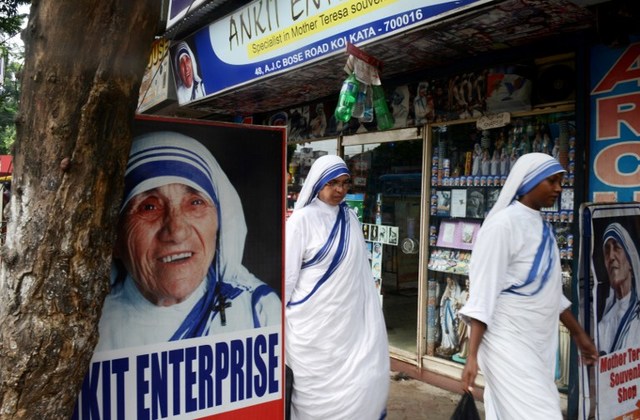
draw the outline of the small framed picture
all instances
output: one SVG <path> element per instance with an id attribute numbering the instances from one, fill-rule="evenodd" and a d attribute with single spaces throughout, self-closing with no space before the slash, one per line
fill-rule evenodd
<path id="1" fill-rule="evenodd" d="M 563 210 L 569 210 L 573 211 L 574 207 L 574 190 L 572 189 L 564 188 L 562 191 L 560 199 L 560 209 Z"/>
<path id="2" fill-rule="evenodd" d="M 450 212 L 451 204 L 451 190 L 437 190 L 437 203 L 436 214 L 439 216 L 449 216 Z"/>
<path id="3" fill-rule="evenodd" d="M 399 232 L 399 228 L 396 226 L 390 226 L 389 228 L 388 243 L 391 245 L 398 245 Z"/>
<path id="4" fill-rule="evenodd" d="M 497 201 L 500 193 L 501 188 L 488 188 L 486 192 L 486 197 L 485 216 L 490 211 Z"/>
<path id="5" fill-rule="evenodd" d="M 370 225 L 365 223 L 363 225 L 362 223 L 362 228 L 363 234 L 365 241 L 369 241 L 370 239 Z"/>
<path id="6" fill-rule="evenodd" d="M 381 243 L 377 242 L 373 244 L 372 259 L 375 260 L 380 259 L 382 254 L 383 245 Z"/>
<path id="7" fill-rule="evenodd" d="M 385 226 L 382 225 L 378 226 L 378 239 L 377 237 L 378 242 L 384 243 L 384 244 L 388 243 L 388 226 Z"/>
<path id="8" fill-rule="evenodd" d="M 379 226 L 377 225 L 370 225 L 369 232 L 369 240 L 373 242 L 377 242 L 378 240 L 378 230 Z"/>
<path id="9" fill-rule="evenodd" d="M 456 239 L 456 229 L 457 223 L 450 221 L 442 221 L 440 225 L 439 234 L 438 239 L 436 245 L 440 247 L 455 247 Z"/>
<path id="10" fill-rule="evenodd" d="M 481 225 L 477 222 L 461 221 L 458 225 L 457 233 L 458 237 L 458 247 L 462 249 L 471 250 L 475 241 L 476 237 Z"/>
<path id="11" fill-rule="evenodd" d="M 485 214 L 485 204 L 484 189 L 480 188 L 470 188 L 467 192 L 466 217 L 475 218 L 483 218 Z"/>
<path id="12" fill-rule="evenodd" d="M 466 217 L 467 199 L 467 189 L 453 189 L 451 192 L 451 204 L 450 217 Z"/>

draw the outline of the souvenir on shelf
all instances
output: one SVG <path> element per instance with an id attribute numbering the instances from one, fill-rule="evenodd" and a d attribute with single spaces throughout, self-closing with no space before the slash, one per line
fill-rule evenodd
<path id="1" fill-rule="evenodd" d="M 430 183 L 431 209 L 428 221 L 429 229 L 427 312 L 427 354 L 464 364 L 468 354 L 468 326 L 457 317 L 458 311 L 467 301 L 469 294 L 469 264 L 478 232 L 482 223 L 495 204 L 511 170 L 520 156 L 532 152 L 549 154 L 557 159 L 566 171 L 563 182 L 563 190 L 554 204 L 541 210 L 541 217 L 552 226 L 563 267 L 570 267 L 574 258 L 575 210 L 575 185 L 577 172 L 575 116 L 572 106 L 566 106 L 551 112 L 543 110 L 510 114 L 504 126 L 488 128 L 473 121 L 456 121 L 432 123 L 427 133 L 431 151 Z M 516 75 L 500 74 L 491 76 L 493 83 L 488 97 L 492 110 L 508 105 L 504 99 L 513 100 L 523 111 L 530 108 L 527 98 L 531 81 Z M 559 349 L 561 361 L 567 361 L 566 350 Z"/>

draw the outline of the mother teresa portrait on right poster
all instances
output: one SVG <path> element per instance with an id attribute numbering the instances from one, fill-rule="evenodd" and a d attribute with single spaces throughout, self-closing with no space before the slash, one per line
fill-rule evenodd
<path id="1" fill-rule="evenodd" d="M 598 418 L 620 418 L 625 415 L 639 414 L 640 362 L 640 204 L 634 203 L 593 205 L 591 212 L 591 231 L 592 235 L 591 256 L 592 273 L 594 278 L 593 294 L 594 336 L 595 343 L 600 355 L 595 373 L 596 379 Z"/>

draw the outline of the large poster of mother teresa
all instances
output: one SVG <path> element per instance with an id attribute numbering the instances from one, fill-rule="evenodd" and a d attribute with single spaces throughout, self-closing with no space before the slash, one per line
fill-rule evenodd
<path id="1" fill-rule="evenodd" d="M 123 199 L 120 211 L 114 248 L 111 290 L 105 301 L 99 327 L 100 334 L 90 371 L 86 377 L 76 409 L 75 418 L 199 418 L 221 414 L 245 417 L 259 413 L 261 418 L 280 418 L 282 414 L 282 285 L 282 240 L 284 201 L 284 131 L 272 128 L 146 117 L 138 119 L 125 174 Z"/>
<path id="2" fill-rule="evenodd" d="M 591 234 L 591 270 L 594 279 L 593 286 L 594 339 L 600 355 L 596 368 L 597 415 L 599 419 L 628 418 L 640 418 L 640 217 L 640 203 L 613 203 L 611 204 L 594 204 L 587 207 L 587 213 L 590 217 L 590 225 L 588 230 Z"/>

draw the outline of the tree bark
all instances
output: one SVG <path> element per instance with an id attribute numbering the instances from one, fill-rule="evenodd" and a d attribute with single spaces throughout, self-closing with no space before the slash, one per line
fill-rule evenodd
<path id="1" fill-rule="evenodd" d="M 7 238 L 1 254 L 0 273 L 0 418 L 69 418 L 98 338 L 97 327 L 104 298 L 108 292 L 112 245 L 122 190 L 122 181 L 131 139 L 131 131 L 141 79 L 158 26 L 161 2 L 156 0 L 72 0 L 33 0 L 28 27 L 23 34 L 26 52 L 20 109 L 17 119 L 17 136 Z"/>

